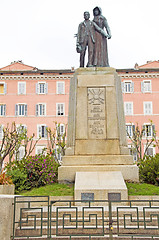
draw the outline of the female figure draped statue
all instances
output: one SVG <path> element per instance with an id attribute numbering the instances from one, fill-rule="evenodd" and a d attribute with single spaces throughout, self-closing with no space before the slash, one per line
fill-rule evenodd
<path id="1" fill-rule="evenodd" d="M 107 38 L 109 39 L 111 38 L 111 34 L 110 29 L 108 25 L 107 21 L 105 17 L 101 15 L 101 10 L 98 6 L 93 9 L 93 13 L 94 17 L 93 21 L 95 28 L 95 39 L 94 54 L 94 58 L 93 65 L 99 67 L 109 67 L 108 55 L 107 42 Z M 107 33 L 107 34 L 105 33 L 104 28 L 106 29 Z"/>

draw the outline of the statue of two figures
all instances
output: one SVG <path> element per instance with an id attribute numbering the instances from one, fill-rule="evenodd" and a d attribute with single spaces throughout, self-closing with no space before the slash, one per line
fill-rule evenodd
<path id="1" fill-rule="evenodd" d="M 76 49 L 79 54 L 80 52 L 80 67 L 84 67 L 84 63 L 87 46 L 88 46 L 88 60 L 87 67 L 109 67 L 108 55 L 107 44 L 107 38 L 110 39 L 111 37 L 111 33 L 106 18 L 101 14 L 101 10 L 98 6 L 93 9 L 94 20 L 92 21 L 89 20 L 90 16 L 90 13 L 86 11 L 85 13 L 84 11 L 84 21 L 80 23 L 78 29 L 77 38 Z M 106 31 L 105 33 L 104 29 L 105 27 Z"/>

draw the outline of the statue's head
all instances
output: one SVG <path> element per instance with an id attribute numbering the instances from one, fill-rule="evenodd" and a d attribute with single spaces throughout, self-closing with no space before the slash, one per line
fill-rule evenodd
<path id="1" fill-rule="evenodd" d="M 87 20 L 90 18 L 90 13 L 87 11 L 85 11 L 84 14 L 84 19 Z"/>
<path id="2" fill-rule="evenodd" d="M 93 10 L 93 14 L 94 16 L 98 16 L 101 15 L 102 12 L 100 7 L 95 7 Z"/>

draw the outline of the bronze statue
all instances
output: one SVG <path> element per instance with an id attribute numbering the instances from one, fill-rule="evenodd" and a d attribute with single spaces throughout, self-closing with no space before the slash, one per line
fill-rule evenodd
<path id="1" fill-rule="evenodd" d="M 93 22 L 89 20 L 90 16 L 89 12 L 85 11 L 87 12 L 84 12 L 84 18 L 85 20 L 79 24 L 77 36 L 77 42 L 76 49 L 80 54 L 80 67 L 84 67 L 84 61 L 87 47 L 88 45 L 88 60 L 87 67 L 92 67 L 93 65 L 93 55 L 94 51 L 95 37 L 95 31 Z"/>
<path id="2" fill-rule="evenodd" d="M 84 67 L 84 60 L 87 47 L 88 45 L 88 60 L 87 67 L 91 67 L 95 66 L 100 67 L 109 67 L 108 57 L 107 44 L 107 38 L 110 39 L 111 37 L 111 33 L 107 21 L 105 17 L 101 15 L 101 10 L 99 7 L 95 7 L 93 10 L 94 17 L 93 22 L 89 20 L 90 16 L 89 12 L 84 12 L 84 18 L 85 20 L 81 23 L 79 24 L 77 36 L 77 40 L 76 49 L 79 54 L 80 52 L 80 67 Z M 104 31 L 104 27 L 105 28 L 107 32 Z"/>
<path id="3" fill-rule="evenodd" d="M 109 39 L 111 38 L 111 34 L 110 29 L 108 25 L 107 21 L 105 17 L 101 15 L 101 10 L 99 7 L 95 7 L 93 10 L 94 19 L 93 20 L 95 27 L 95 39 L 94 56 L 93 66 L 104 67 L 109 67 L 108 55 L 107 42 L 107 38 Z M 107 34 L 105 33 L 104 28 L 106 29 L 107 33 Z M 98 26 L 100 29 L 100 30 L 96 27 Z"/>

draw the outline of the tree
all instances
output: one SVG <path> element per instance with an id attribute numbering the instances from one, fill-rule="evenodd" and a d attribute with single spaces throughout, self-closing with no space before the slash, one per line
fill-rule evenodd
<path id="1" fill-rule="evenodd" d="M 47 144 L 49 154 L 54 155 L 55 158 L 58 162 L 57 154 L 60 153 L 62 157 L 63 156 L 65 155 L 66 143 L 66 129 L 67 125 L 62 124 L 58 123 L 58 125 L 55 121 L 55 125 L 56 127 L 52 132 L 51 128 L 47 128 L 47 138 L 48 146 Z M 63 126 L 63 131 L 61 131 L 61 126 Z"/>
<path id="2" fill-rule="evenodd" d="M 156 132 L 153 124 L 151 120 L 150 123 L 146 125 L 144 125 L 140 128 L 138 124 L 138 122 L 136 126 L 132 125 L 132 133 L 131 135 L 127 129 L 127 134 L 132 143 L 132 149 L 131 149 L 134 154 L 134 151 L 137 155 L 137 159 L 138 161 L 146 156 L 148 151 L 149 147 L 159 147 L 159 143 L 156 137 Z M 143 148 L 143 143 L 144 141 L 145 148 Z"/>
<path id="3" fill-rule="evenodd" d="M 15 123 L 14 121 L 11 125 L 11 127 L 10 128 L 8 123 L 7 126 L 3 128 L 2 134 L 2 138 L 0 146 L 0 173 L 2 170 L 2 166 L 4 161 L 6 157 L 9 157 L 9 161 L 11 161 L 15 153 L 15 158 L 17 159 L 20 147 L 23 146 L 25 150 L 24 157 L 28 157 L 34 149 L 39 139 L 34 142 L 34 133 L 31 137 L 27 137 L 27 131 L 26 129 L 22 129 L 22 125 L 21 124 L 18 128 Z"/>

